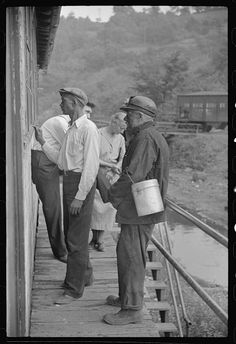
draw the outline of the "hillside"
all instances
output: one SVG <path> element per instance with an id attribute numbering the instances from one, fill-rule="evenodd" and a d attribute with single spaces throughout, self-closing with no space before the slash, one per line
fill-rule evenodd
<path id="1" fill-rule="evenodd" d="M 131 6 L 116 6 L 114 14 L 107 23 L 92 22 L 87 18 L 76 18 L 72 15 L 67 17 L 61 17 L 47 74 L 42 73 L 39 81 L 40 93 L 39 111 L 41 115 L 61 101 L 57 92 L 59 88 L 69 86 L 79 87 L 85 90 L 89 97 L 96 105 L 96 114 L 100 117 L 108 117 L 119 108 L 123 101 L 130 95 L 140 93 L 152 97 L 162 111 L 168 109 L 170 113 L 175 110 L 176 93 L 180 91 L 191 91 L 227 89 L 227 10 L 210 11 L 205 13 L 176 15 L 172 13 L 158 13 L 157 6 L 152 7 L 151 12 L 135 12 Z"/>
<path id="2" fill-rule="evenodd" d="M 221 132 L 217 133 L 210 133 L 193 137 L 180 138 L 178 137 L 173 141 L 171 149 L 171 160 L 170 179 L 168 189 L 168 194 L 169 198 L 175 201 L 181 206 L 192 213 L 200 217 L 214 228 L 222 228 L 227 229 L 228 217 L 228 136 L 226 132 Z"/>
<path id="3" fill-rule="evenodd" d="M 164 14 L 159 12 L 158 6 L 152 6 L 150 11 L 135 12 L 132 6 L 114 6 L 114 14 L 107 23 L 93 22 L 88 18 L 61 17 L 47 74 L 41 73 L 39 82 L 40 92 L 39 110 L 40 114 L 39 123 L 58 113 L 60 101 L 58 89 L 68 86 L 82 88 L 96 106 L 93 117 L 104 117 L 108 120 L 111 114 L 118 110 L 124 100 L 131 95 L 142 94 L 151 97 L 158 106 L 159 115 L 176 114 L 176 93 L 204 90 L 227 90 L 227 8 L 211 10 L 207 7 L 195 14 L 190 14 L 187 7 L 178 16 L 174 11 Z M 169 193 L 172 198 L 184 205 L 188 204 L 191 210 L 221 226 L 227 227 L 227 134 L 210 134 L 203 136 L 176 138 L 172 147 Z"/>

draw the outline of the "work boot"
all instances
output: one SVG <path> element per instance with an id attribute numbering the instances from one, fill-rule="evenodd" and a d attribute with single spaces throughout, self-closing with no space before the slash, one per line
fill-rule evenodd
<path id="1" fill-rule="evenodd" d="M 95 249 L 100 252 L 104 252 L 105 251 L 104 244 L 101 242 L 97 242 L 94 246 Z"/>
<path id="2" fill-rule="evenodd" d="M 85 281 L 85 287 L 90 286 L 93 284 L 94 280 L 94 275 L 92 274 L 90 278 L 86 283 Z"/>
<path id="3" fill-rule="evenodd" d="M 88 246 L 89 250 L 91 250 L 95 249 L 96 242 L 97 241 L 91 240 Z"/>
<path id="4" fill-rule="evenodd" d="M 117 297 L 113 295 L 109 295 L 106 299 L 106 304 L 113 306 L 121 307 L 121 303 L 119 297 Z"/>
<path id="5" fill-rule="evenodd" d="M 132 323 L 141 323 L 143 319 L 143 315 L 141 310 L 134 310 L 128 309 L 126 310 L 122 309 L 117 313 L 113 314 L 109 313 L 104 316 L 103 318 L 104 322 L 105 322 L 111 325 L 126 325 Z"/>
<path id="6" fill-rule="evenodd" d="M 60 295 L 60 297 L 53 303 L 59 306 L 60 305 L 66 305 L 79 300 L 79 298 L 75 298 L 69 295 L 64 292 L 64 293 Z"/>

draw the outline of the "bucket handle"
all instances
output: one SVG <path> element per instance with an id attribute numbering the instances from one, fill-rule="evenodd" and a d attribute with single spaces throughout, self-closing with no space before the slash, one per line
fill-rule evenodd
<path id="1" fill-rule="evenodd" d="M 132 184 L 134 184 L 134 182 L 128 172 L 126 168 L 125 172 L 129 178 Z"/>

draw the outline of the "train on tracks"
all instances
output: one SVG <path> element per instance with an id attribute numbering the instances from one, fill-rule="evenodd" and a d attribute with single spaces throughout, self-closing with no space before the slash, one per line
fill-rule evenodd
<path id="1" fill-rule="evenodd" d="M 203 132 L 208 133 L 212 128 L 219 129 L 225 129 L 228 123 L 228 95 L 226 92 L 218 91 L 203 91 L 199 92 L 177 94 L 176 107 L 176 112 L 173 114 L 162 114 L 158 116 L 157 125 L 162 133 L 174 133 L 183 134 Z M 100 127 L 109 124 L 109 118 L 94 118 L 95 123 Z"/>
<path id="2" fill-rule="evenodd" d="M 212 128 L 219 129 L 225 129 L 228 123 L 228 94 L 225 92 L 202 91 L 200 92 L 177 94 L 177 110 L 175 122 L 179 128 L 183 127 L 183 128 L 187 125 L 198 125 L 198 130 L 205 132 L 209 132 Z"/>

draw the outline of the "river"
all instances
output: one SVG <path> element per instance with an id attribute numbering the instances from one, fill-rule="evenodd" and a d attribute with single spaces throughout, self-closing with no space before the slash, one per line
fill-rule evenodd
<path id="1" fill-rule="evenodd" d="M 228 286 L 228 249 L 215 240 L 182 216 L 178 215 L 168 208 L 167 218 L 168 225 L 170 229 L 169 233 L 172 244 L 172 254 L 181 265 L 192 275 L 200 278 L 206 281 L 226 287 Z M 222 235 L 228 235 L 224 232 L 221 232 Z"/>

